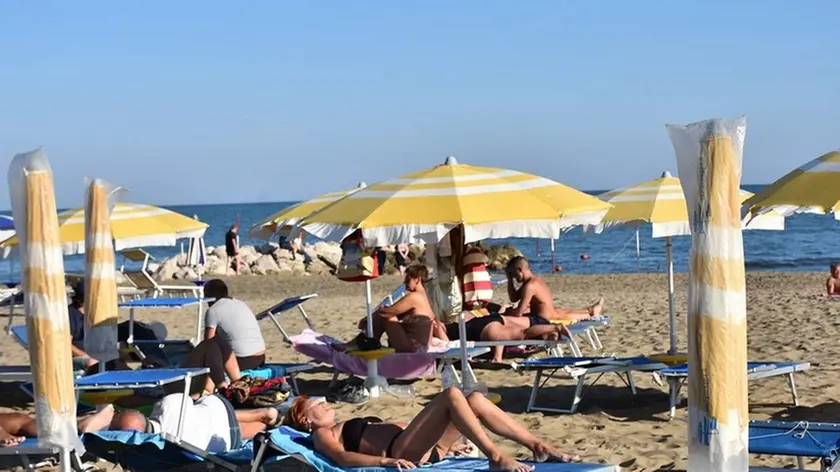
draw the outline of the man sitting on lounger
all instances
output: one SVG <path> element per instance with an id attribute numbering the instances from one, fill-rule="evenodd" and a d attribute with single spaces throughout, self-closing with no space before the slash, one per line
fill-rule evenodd
<path id="1" fill-rule="evenodd" d="M 241 370 L 255 369 L 264 365 L 266 348 L 258 322 L 254 314 L 245 303 L 229 296 L 228 287 L 222 280 L 214 279 L 207 282 L 204 286 L 204 298 L 216 299 L 210 303 L 205 315 L 205 340 L 213 340 L 217 342 L 225 359 L 225 371 L 232 380 L 238 380 L 241 376 Z M 232 352 L 233 358 L 228 354 Z"/>
<path id="2" fill-rule="evenodd" d="M 508 264 L 506 270 L 508 295 L 514 306 L 500 312 L 501 314 L 515 317 L 530 316 L 536 318 L 533 322 L 540 322 L 539 317 L 546 322 L 588 319 L 600 315 L 603 310 L 604 302 L 603 298 L 594 304 L 586 308 L 555 308 L 553 298 L 550 289 L 543 279 L 535 275 L 530 269 L 527 259 L 522 256 L 515 256 Z M 514 281 L 522 285 L 517 290 L 514 285 Z"/>
<path id="3" fill-rule="evenodd" d="M 428 276 L 428 269 L 422 265 L 412 265 L 406 268 L 404 282 L 406 289 L 406 295 L 390 306 L 384 306 L 376 310 L 373 314 L 373 339 L 378 340 L 387 332 L 390 347 L 394 348 L 396 352 L 414 352 L 427 350 L 432 340 L 432 323 L 434 319 L 434 315 L 425 291 L 423 282 Z M 359 321 L 359 328 L 365 331 L 367 324 L 366 316 Z M 359 338 L 354 340 L 342 347 L 355 347 Z"/>

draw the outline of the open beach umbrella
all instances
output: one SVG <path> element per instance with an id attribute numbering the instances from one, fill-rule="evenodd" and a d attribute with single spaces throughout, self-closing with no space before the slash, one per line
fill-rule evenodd
<path id="1" fill-rule="evenodd" d="M 463 228 L 464 243 L 491 238 L 557 238 L 564 228 L 584 224 L 598 224 L 611 205 L 592 196 L 545 178 L 513 170 L 459 164 L 454 157 L 448 157 L 443 165 L 367 186 L 332 203 L 304 218 L 298 225 L 305 231 L 326 240 L 341 241 L 360 228 L 368 247 L 414 242 L 417 238 L 436 245 L 449 231 L 459 226 Z M 368 327 L 372 327 L 369 281 L 366 288 Z M 461 341 L 462 366 L 467 366 L 466 343 Z M 465 340 L 463 314 L 460 319 L 461 339 Z"/>
<path id="2" fill-rule="evenodd" d="M 688 312 L 689 351 L 688 355 L 689 447 L 688 470 L 716 472 L 747 471 L 749 467 L 748 446 L 747 347 L 746 286 L 739 190 L 741 178 L 743 144 L 746 130 L 746 119 L 742 117 L 733 119 L 711 120 L 683 126 L 671 125 L 667 127 L 677 158 L 679 172 L 690 211 L 692 242 L 690 257 Z"/>
<path id="3" fill-rule="evenodd" d="M 99 178 L 88 182 L 85 197 L 86 206 L 85 211 L 85 327 L 84 348 L 86 352 L 99 361 L 100 370 L 104 368 L 105 363 L 119 357 L 117 333 L 118 317 L 118 308 L 117 285 L 115 275 L 115 258 L 111 225 L 111 213 L 122 191 Z"/>
<path id="4" fill-rule="evenodd" d="M 309 200 L 303 201 L 279 211 L 265 219 L 253 225 L 248 232 L 249 237 L 267 240 L 270 240 L 274 235 L 288 233 L 304 218 L 332 203 L 342 198 L 352 194 L 366 187 L 365 182 L 360 182 L 357 186 L 352 189 L 324 194 Z"/>
<path id="5" fill-rule="evenodd" d="M 660 178 L 604 193 L 599 197 L 614 205 L 604 217 L 600 224 L 594 227 L 596 234 L 611 227 L 633 225 L 637 226 L 636 232 L 637 252 L 639 248 L 639 225 L 646 223 L 651 225 L 653 238 L 665 238 L 668 280 L 669 322 L 669 354 L 677 354 L 676 315 L 674 296 L 674 271 L 671 237 L 691 234 L 685 196 L 680 180 L 666 171 Z M 744 229 L 784 230 L 784 217 L 778 213 L 770 212 L 743 224 Z M 739 189 L 739 199 L 744 200 L 752 196 L 750 192 Z"/>
<path id="6" fill-rule="evenodd" d="M 418 240 L 436 243 L 457 226 L 463 226 L 465 242 L 512 237 L 556 239 L 564 228 L 585 224 L 597 224 L 611 206 L 597 198 L 549 179 L 513 170 L 458 164 L 454 157 L 449 157 L 444 164 L 368 186 L 342 198 L 305 218 L 299 225 L 307 232 L 326 240 L 341 241 L 359 228 L 370 246 L 384 246 Z"/>
<path id="7" fill-rule="evenodd" d="M 128 203 L 117 203 L 112 212 L 111 219 L 111 228 L 114 239 L 115 250 L 149 246 L 174 246 L 177 239 L 197 237 L 202 237 L 208 225 L 167 209 L 149 205 Z M 84 254 L 85 232 L 85 225 L 84 207 L 77 207 L 58 214 L 61 246 L 65 255 Z M 0 243 L 4 251 L 3 257 L 7 257 L 13 247 L 17 245 L 17 236 Z"/>
<path id="8" fill-rule="evenodd" d="M 69 459 L 71 451 L 84 452 L 77 433 L 76 403 L 72 362 L 62 254 L 61 250 L 52 172 L 45 153 L 40 149 L 16 155 L 9 168 L 8 183 L 16 231 L 20 239 L 20 262 L 22 270 L 23 310 L 26 318 L 35 406 L 39 445 L 57 447 L 62 450 L 62 467 L 69 471 Z"/>
<path id="9" fill-rule="evenodd" d="M 755 195 L 744 202 L 743 208 L 748 210 L 754 215 L 759 216 L 773 210 L 786 216 L 796 213 L 814 213 L 821 214 L 834 213 L 835 219 L 840 220 L 840 175 L 840 151 L 833 151 L 819 157 L 790 172 Z"/>

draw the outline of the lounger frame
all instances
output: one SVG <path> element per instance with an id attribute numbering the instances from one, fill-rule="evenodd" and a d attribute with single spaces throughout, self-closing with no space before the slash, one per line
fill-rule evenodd
<path id="1" fill-rule="evenodd" d="M 572 358 L 557 358 L 559 365 L 551 365 L 548 361 L 552 359 L 543 359 L 543 364 L 534 364 L 530 365 L 526 362 L 514 365 L 515 370 L 535 370 L 535 376 L 526 411 L 539 411 L 557 413 L 575 413 L 582 399 L 587 378 L 594 375 L 596 379 L 589 384 L 594 385 L 606 374 L 612 373 L 617 375 L 630 390 L 633 395 L 637 394 L 633 372 L 653 372 L 666 368 L 665 364 L 654 362 L 642 364 L 634 364 L 631 358 L 623 358 L 605 357 L 603 358 L 582 358 L 577 362 Z M 538 394 L 553 379 L 559 379 L 558 373 L 564 373 L 566 378 L 570 378 L 577 381 L 570 408 L 555 408 L 537 405 Z"/>
<path id="2" fill-rule="evenodd" d="M 769 362 L 765 363 L 749 363 L 752 364 L 761 364 L 756 368 L 748 368 L 747 375 L 749 381 L 765 379 L 780 376 L 786 376 L 794 405 L 799 407 L 799 398 L 796 386 L 794 374 L 806 371 L 810 369 L 810 363 L 805 362 L 799 363 L 776 363 Z M 661 377 L 665 378 L 669 385 L 669 419 L 675 418 L 676 410 L 680 400 L 680 395 L 682 388 L 688 380 L 688 373 L 672 373 L 668 369 L 657 374 Z"/>

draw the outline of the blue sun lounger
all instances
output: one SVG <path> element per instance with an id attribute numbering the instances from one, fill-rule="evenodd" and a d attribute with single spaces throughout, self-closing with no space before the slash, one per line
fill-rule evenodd
<path id="1" fill-rule="evenodd" d="M 778 376 L 787 376 L 788 383 L 791 391 L 794 405 L 799 406 L 799 400 L 796 388 L 794 376 L 795 373 L 807 371 L 810 367 L 810 363 L 800 362 L 749 362 L 747 366 L 748 381 L 758 380 Z M 670 406 L 669 413 L 671 418 L 674 418 L 677 405 L 679 401 L 680 391 L 682 387 L 688 379 L 688 367 L 686 363 L 680 365 L 666 368 L 657 374 L 666 379 L 669 384 L 670 396 Z"/>
<path id="2" fill-rule="evenodd" d="M 282 465 L 282 463 L 297 464 L 300 469 L 312 468 L 319 472 L 394 472 L 397 468 L 373 467 L 341 468 L 327 458 L 313 450 L 313 444 L 309 436 L 287 427 L 281 427 L 259 434 L 254 441 L 255 454 L 251 470 L 253 472 L 260 470 L 263 465 Z M 450 471 L 461 472 L 490 470 L 487 459 L 463 458 L 450 458 L 435 464 L 425 466 L 417 470 L 430 471 Z M 618 472 L 620 468 L 612 465 L 575 463 L 569 464 L 551 463 L 535 464 L 535 472 Z"/>
<path id="3" fill-rule="evenodd" d="M 211 299 L 191 297 L 173 297 L 169 298 L 148 298 L 131 300 L 119 303 L 119 308 L 129 308 L 129 333 L 128 346 L 134 345 L 133 331 L 136 309 L 169 308 L 176 308 L 180 309 L 193 306 L 197 306 L 196 328 L 196 337 L 192 340 L 193 345 L 198 344 L 203 338 L 202 307 L 204 302 L 212 301 Z"/>
<path id="4" fill-rule="evenodd" d="M 826 423 L 767 421 L 751 421 L 749 427 L 749 453 L 754 454 L 792 456 L 797 458 L 797 465 L 799 469 L 804 469 L 804 457 L 820 459 L 821 470 L 825 472 L 836 472 L 840 470 L 840 424 Z"/>
<path id="5" fill-rule="evenodd" d="M 288 334 L 282 326 L 278 318 L 283 313 L 293 309 L 298 308 L 309 328 L 314 331 L 315 329 L 314 324 L 308 316 L 303 306 L 305 302 L 318 296 L 317 294 L 309 294 L 296 297 L 287 298 L 275 305 L 261 312 L 256 315 L 257 320 L 261 321 L 267 318 L 270 318 L 281 334 L 286 343 L 291 344 L 290 338 Z"/>
<path id="6" fill-rule="evenodd" d="M 575 413 L 582 398 L 587 377 L 595 375 L 595 380 L 590 384 L 594 385 L 604 374 L 613 373 L 618 375 L 635 396 L 636 389 L 633 377 L 633 372 L 655 372 L 664 369 L 666 365 L 641 356 L 620 358 L 612 357 L 564 357 L 528 360 L 513 365 L 515 370 L 524 371 L 535 371 L 535 376 L 526 412 L 539 411 L 562 413 Z M 537 396 L 550 380 L 557 377 L 561 372 L 566 377 L 577 381 L 576 387 L 570 408 L 562 409 L 545 407 L 536 405 Z"/>

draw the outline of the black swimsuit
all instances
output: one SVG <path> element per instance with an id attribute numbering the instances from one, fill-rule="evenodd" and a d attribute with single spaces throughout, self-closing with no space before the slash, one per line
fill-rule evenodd
<path id="1" fill-rule="evenodd" d="M 370 416 L 361 418 L 354 418 L 345 422 L 342 429 L 341 438 L 343 444 L 346 451 L 351 452 L 359 453 L 362 437 L 367 426 L 372 423 L 382 423 L 383 421 L 377 417 Z M 386 457 L 393 458 L 392 449 L 395 442 L 402 432 L 399 432 L 390 442 L 386 450 Z M 433 463 L 442 461 L 442 459 L 436 447 L 432 449 L 429 461 Z"/>
<path id="2" fill-rule="evenodd" d="M 498 323 L 505 324 L 504 319 L 501 315 L 493 314 L 485 316 L 473 318 L 465 323 L 467 341 L 477 342 L 482 341 L 481 334 L 483 332 L 484 328 L 493 323 Z M 446 328 L 447 337 L 451 340 L 459 340 L 459 325 L 456 321 L 455 323 L 450 323 L 445 326 Z"/>

